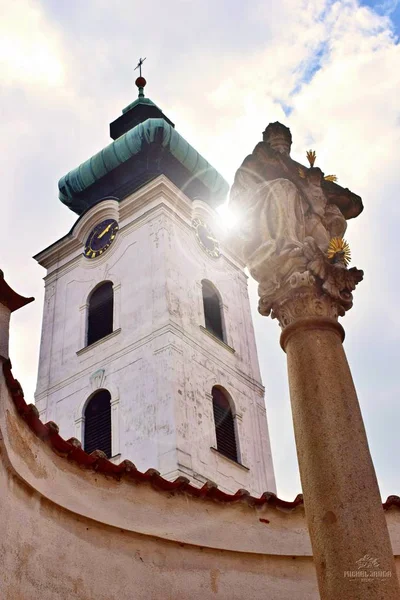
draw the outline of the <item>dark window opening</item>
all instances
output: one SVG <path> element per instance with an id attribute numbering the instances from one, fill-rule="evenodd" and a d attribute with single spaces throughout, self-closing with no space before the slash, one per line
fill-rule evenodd
<path id="1" fill-rule="evenodd" d="M 89 402 L 85 410 L 84 441 L 84 449 L 88 454 L 96 450 L 102 450 L 110 459 L 111 455 L 111 398 L 110 393 L 106 390 L 101 390 L 94 395 Z"/>
<path id="2" fill-rule="evenodd" d="M 212 392 L 214 417 L 217 443 L 217 450 L 227 457 L 237 462 L 238 462 L 238 456 L 236 440 L 234 417 L 232 411 L 231 406 L 228 399 L 224 393 L 220 388 L 213 387 Z"/>
<path id="3" fill-rule="evenodd" d="M 220 299 L 216 291 L 211 284 L 207 282 L 203 282 L 202 285 L 203 301 L 205 320 L 205 327 L 208 331 L 221 340 L 224 341 L 224 335 Z"/>
<path id="4" fill-rule="evenodd" d="M 88 320 L 87 345 L 92 344 L 113 332 L 113 284 L 110 282 L 106 282 L 94 290 L 89 299 Z"/>

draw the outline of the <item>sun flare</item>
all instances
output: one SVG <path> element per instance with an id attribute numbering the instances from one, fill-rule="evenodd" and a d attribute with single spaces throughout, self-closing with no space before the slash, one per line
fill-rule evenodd
<path id="1" fill-rule="evenodd" d="M 218 220 L 218 224 L 220 225 L 222 229 L 227 230 L 231 230 L 235 227 L 238 222 L 239 217 L 230 208 L 227 202 L 217 207 L 216 210 L 220 217 Z"/>

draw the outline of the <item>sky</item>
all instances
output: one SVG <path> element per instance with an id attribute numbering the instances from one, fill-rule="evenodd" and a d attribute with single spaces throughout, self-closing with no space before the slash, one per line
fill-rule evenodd
<path id="1" fill-rule="evenodd" d="M 27 402 L 34 400 L 43 299 L 43 270 L 31 257 L 68 232 L 77 216 L 58 201 L 58 179 L 109 143 L 108 126 L 136 96 L 134 67 L 140 56 L 147 56 L 143 72 L 148 82 L 146 92 L 175 124 L 178 131 L 230 182 L 244 157 L 253 150 L 268 122 L 279 120 L 291 128 L 293 139 L 292 157 L 304 163 L 306 150 L 313 148 L 317 154 L 317 166 L 363 198 L 365 210 L 357 219 L 349 221 L 346 236 L 352 250 L 352 265 L 363 269 L 366 276 L 354 294 L 354 308 L 341 320 L 346 332 L 345 348 L 356 385 L 382 495 L 400 494 L 398 459 L 400 455 L 400 400 L 399 359 L 400 327 L 398 263 L 400 109 L 400 1 L 394 0 L 359 2 L 355 0 L 266 0 L 247 2 L 236 0 L 179 0 L 140 2 L 136 0 L 69 0 L 0 0 L 0 152 L 2 227 L 0 238 L 1 267 L 7 280 L 20 294 L 36 297 L 36 301 L 13 315 L 10 350 L 15 375 L 24 387 Z M 257 314 L 256 284 L 250 282 L 251 299 L 266 402 L 278 494 L 291 501 L 300 490 L 289 398 L 285 355 L 280 348 L 278 323 Z"/>

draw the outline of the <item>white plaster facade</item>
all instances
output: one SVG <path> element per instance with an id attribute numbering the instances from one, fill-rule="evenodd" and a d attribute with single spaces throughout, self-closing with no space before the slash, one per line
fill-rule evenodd
<path id="1" fill-rule="evenodd" d="M 209 478 L 229 493 L 244 487 L 254 494 L 275 490 L 275 484 L 264 400 L 244 268 L 236 256 L 224 244 L 216 213 L 202 201 L 191 201 L 163 174 L 121 202 L 106 200 L 95 205 L 80 217 L 69 234 L 35 257 L 46 270 L 44 311 L 36 399 L 41 418 L 58 422 L 61 436 L 83 438 L 85 404 L 96 389 L 108 389 L 111 395 L 112 413 L 112 453 L 115 460 L 130 459 L 141 471 L 153 467 L 170 480 L 182 474 L 201 486 Z M 216 440 L 211 391 L 214 385 L 221 385 L 233 399 L 240 465 L 215 452 Z M 104 280 L 112 281 L 114 292 L 114 333 L 85 348 L 87 314 L 89 293 Z M 226 345 L 205 330 L 201 283 L 205 278 L 213 283 L 221 295 Z M 82 254 L 85 240 L 92 227 L 106 218 L 115 218 L 119 224 L 119 232 L 111 247 L 100 257 L 89 261 Z M 208 223 L 221 241 L 221 256 L 217 259 L 209 257 L 199 245 L 191 223 L 196 216 Z"/>

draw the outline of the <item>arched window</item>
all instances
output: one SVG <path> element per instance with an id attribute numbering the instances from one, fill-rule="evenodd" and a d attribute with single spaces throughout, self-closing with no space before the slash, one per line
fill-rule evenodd
<path id="1" fill-rule="evenodd" d="M 202 283 L 202 289 L 205 323 L 205 327 L 208 331 L 221 340 L 224 341 L 224 331 L 220 297 L 214 286 L 209 282 L 204 280 Z"/>
<path id="2" fill-rule="evenodd" d="M 84 431 L 84 450 L 89 453 L 95 450 L 101 450 L 110 458 L 112 454 L 111 437 L 111 398 L 110 393 L 106 390 L 100 390 L 91 398 L 86 407 L 84 415 L 85 416 Z"/>
<path id="3" fill-rule="evenodd" d="M 87 345 L 90 345 L 113 332 L 113 307 L 114 303 L 113 296 L 113 282 L 107 281 L 96 288 L 91 294 L 89 300 L 87 338 Z"/>
<path id="4" fill-rule="evenodd" d="M 220 453 L 233 460 L 238 462 L 238 456 L 234 418 L 230 402 L 226 393 L 221 388 L 214 386 L 212 389 L 213 407 L 215 426 L 216 431 L 217 449 Z"/>

